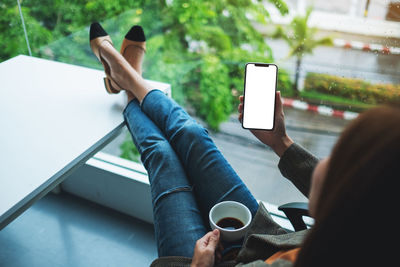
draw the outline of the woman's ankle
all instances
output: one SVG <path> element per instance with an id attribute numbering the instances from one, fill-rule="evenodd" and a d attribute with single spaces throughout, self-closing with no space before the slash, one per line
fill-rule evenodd
<path id="1" fill-rule="evenodd" d="M 110 44 L 103 44 L 101 48 L 102 50 L 102 56 L 107 62 L 110 66 L 111 70 L 111 78 L 117 83 L 124 89 L 130 92 L 140 101 L 144 98 L 151 89 L 150 85 L 145 81 L 142 77 L 114 47 Z"/>
<path id="2" fill-rule="evenodd" d="M 140 76 L 137 80 L 136 86 L 134 88 L 133 93 L 140 103 L 142 102 L 142 101 L 146 96 L 153 88 L 151 87 L 149 83 Z"/>

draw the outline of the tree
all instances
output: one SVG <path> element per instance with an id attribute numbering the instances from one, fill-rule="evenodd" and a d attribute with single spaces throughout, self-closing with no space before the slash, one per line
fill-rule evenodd
<path id="1" fill-rule="evenodd" d="M 253 26 L 254 21 L 265 24 L 269 18 L 269 14 L 262 1 L 242 0 L 227 0 L 209 1 L 187 0 L 176 0 L 174 1 L 153 1 L 151 5 L 145 3 L 141 7 L 143 11 L 140 19 L 145 27 L 145 31 L 150 33 L 149 44 L 152 49 L 147 52 L 144 70 L 145 76 L 172 84 L 174 97 L 178 102 L 184 100 L 194 108 L 196 115 L 205 120 L 211 129 L 218 130 L 219 124 L 227 119 L 234 109 L 237 103 L 237 97 L 243 90 L 244 64 L 249 61 L 268 62 L 273 62 L 272 51 L 265 42 L 263 36 Z M 272 1 L 283 15 L 289 11 L 283 1 Z M 154 21 L 154 16 L 160 19 Z"/>
<path id="2" fill-rule="evenodd" d="M 303 16 L 295 16 L 289 25 L 285 28 L 278 26 L 274 34 L 273 33 L 273 38 L 280 38 L 284 39 L 289 46 L 290 50 L 288 57 L 296 56 L 296 65 L 295 80 L 293 84 L 293 88 L 296 95 L 299 93 L 298 84 L 299 76 L 303 57 L 307 54 L 312 54 L 314 49 L 318 46 L 323 45 L 333 45 L 333 41 L 331 37 L 315 38 L 318 31 L 316 28 L 312 28 L 308 27 L 308 20 L 310 15 L 312 11 L 311 7 L 306 10 L 306 14 Z"/>
<path id="3" fill-rule="evenodd" d="M 87 0 L 26 0 L 21 2 L 24 17 L 33 55 L 67 63 L 102 69 L 101 65 L 90 50 L 88 39 L 89 24 L 93 21 L 100 21 L 111 37 L 116 48 L 119 48 L 125 34 L 134 23 L 142 25 L 146 34 L 148 45 L 143 73 L 145 78 L 162 81 L 172 84 L 174 99 L 195 111 L 195 115 L 203 119 L 213 130 L 218 130 L 219 124 L 228 118 L 237 104 L 237 96 L 242 93 L 243 88 L 244 66 L 247 61 L 273 62 L 273 55 L 263 36 L 254 27 L 254 22 L 265 24 L 270 18 L 262 0 Z M 4 0 L 0 4 L 0 38 L 1 42 L 0 61 L 27 51 L 19 16 L 16 1 Z M 283 0 L 269 0 L 284 15 L 289 10 Z M 278 83 L 283 86 L 287 86 L 289 81 L 287 73 L 280 71 Z"/>

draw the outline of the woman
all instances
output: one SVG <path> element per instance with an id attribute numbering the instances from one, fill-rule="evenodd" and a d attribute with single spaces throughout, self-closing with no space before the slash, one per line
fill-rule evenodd
<path id="1" fill-rule="evenodd" d="M 109 37 L 98 23 L 93 23 L 90 30 L 91 48 L 103 65 L 107 76 L 105 80 L 106 88 L 109 93 L 127 92 L 129 102 L 124 111 L 125 119 L 149 176 L 152 195 L 154 222 L 159 257 L 152 266 L 213 266 L 217 263 L 226 266 L 294 266 L 354 266 L 357 262 L 366 265 L 380 261 L 392 262 L 393 255 L 385 255 L 393 249 L 382 246 L 384 235 L 370 233 L 383 219 L 372 216 L 378 211 L 393 208 L 393 202 L 386 202 L 395 196 L 394 187 L 389 183 L 400 174 L 394 160 L 400 149 L 399 109 L 392 107 L 386 107 L 367 112 L 354 121 L 342 135 L 330 158 L 320 161 L 292 141 L 285 132 L 284 117 L 279 91 L 277 95 L 275 126 L 274 131 L 251 131 L 262 142 L 270 146 L 280 158 L 279 167 L 283 175 L 292 181 L 301 192 L 310 198 L 310 212 L 315 218 L 315 225 L 311 230 L 289 233 L 273 221 L 263 205 L 257 202 L 209 137 L 206 130 L 198 124 L 175 102 L 147 84 L 141 76 L 141 66 L 145 48 L 145 36 L 140 26 L 133 27 L 126 35 L 121 48 L 122 55 L 115 50 Z M 218 230 L 209 233 L 208 212 L 213 205 L 224 200 L 237 200 L 249 208 L 254 218 L 243 243 L 237 248 L 230 246 L 222 261 Z M 372 236 L 378 243 L 365 242 L 366 236 Z M 238 108 L 240 121 L 243 107 L 241 103 Z"/>
<path id="2" fill-rule="evenodd" d="M 398 266 L 397 251 L 394 241 L 399 238 L 398 229 L 399 225 L 396 216 L 399 201 L 397 197 L 398 192 L 397 181 L 400 177 L 400 167 L 399 163 L 400 149 L 400 106 L 386 106 L 368 110 L 362 114 L 349 125 L 341 135 L 328 160 L 319 163 L 314 172 L 312 190 L 310 196 L 310 211 L 316 221 L 301 249 L 296 266 Z"/>

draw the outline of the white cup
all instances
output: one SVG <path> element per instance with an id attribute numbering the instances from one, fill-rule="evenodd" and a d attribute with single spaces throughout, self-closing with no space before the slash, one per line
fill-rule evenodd
<path id="1" fill-rule="evenodd" d="M 222 240 L 230 242 L 238 240 L 244 237 L 245 233 L 251 222 L 252 216 L 250 210 L 244 205 L 238 202 L 234 201 L 226 201 L 215 204 L 209 213 L 209 219 L 210 225 L 213 230 L 216 229 L 220 230 Z M 220 226 L 216 224 L 220 224 L 221 220 L 228 218 L 233 218 L 240 221 L 243 225 L 242 227 L 237 229 L 220 227 Z"/>

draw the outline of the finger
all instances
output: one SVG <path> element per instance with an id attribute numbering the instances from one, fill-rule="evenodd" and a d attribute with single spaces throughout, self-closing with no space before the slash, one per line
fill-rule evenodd
<path id="1" fill-rule="evenodd" d="M 213 249 L 214 251 L 217 247 L 219 242 L 220 234 L 219 230 L 217 229 L 216 229 L 212 231 L 208 241 L 209 241 L 207 246 Z"/>
<path id="2" fill-rule="evenodd" d="M 283 106 L 281 97 L 281 93 L 282 92 L 278 91 L 276 93 L 276 112 L 281 113 L 283 113 Z"/>
<path id="3" fill-rule="evenodd" d="M 203 247 L 207 247 L 207 246 L 209 242 L 210 237 L 212 236 L 212 232 L 209 232 L 206 234 L 196 242 L 196 246 Z"/>
<path id="4" fill-rule="evenodd" d="M 239 113 L 238 118 L 239 122 L 242 123 L 243 118 L 243 114 L 241 113 Z"/>
<path id="5" fill-rule="evenodd" d="M 243 104 L 239 104 L 238 107 L 238 112 L 241 113 L 243 112 Z"/>
<path id="6" fill-rule="evenodd" d="M 240 95 L 239 98 L 240 103 L 243 103 L 244 97 L 243 95 Z"/>
<path id="7" fill-rule="evenodd" d="M 205 235 L 204 235 L 202 239 L 208 244 L 210 239 L 213 234 L 213 232 L 211 231 L 209 232 Z"/>

